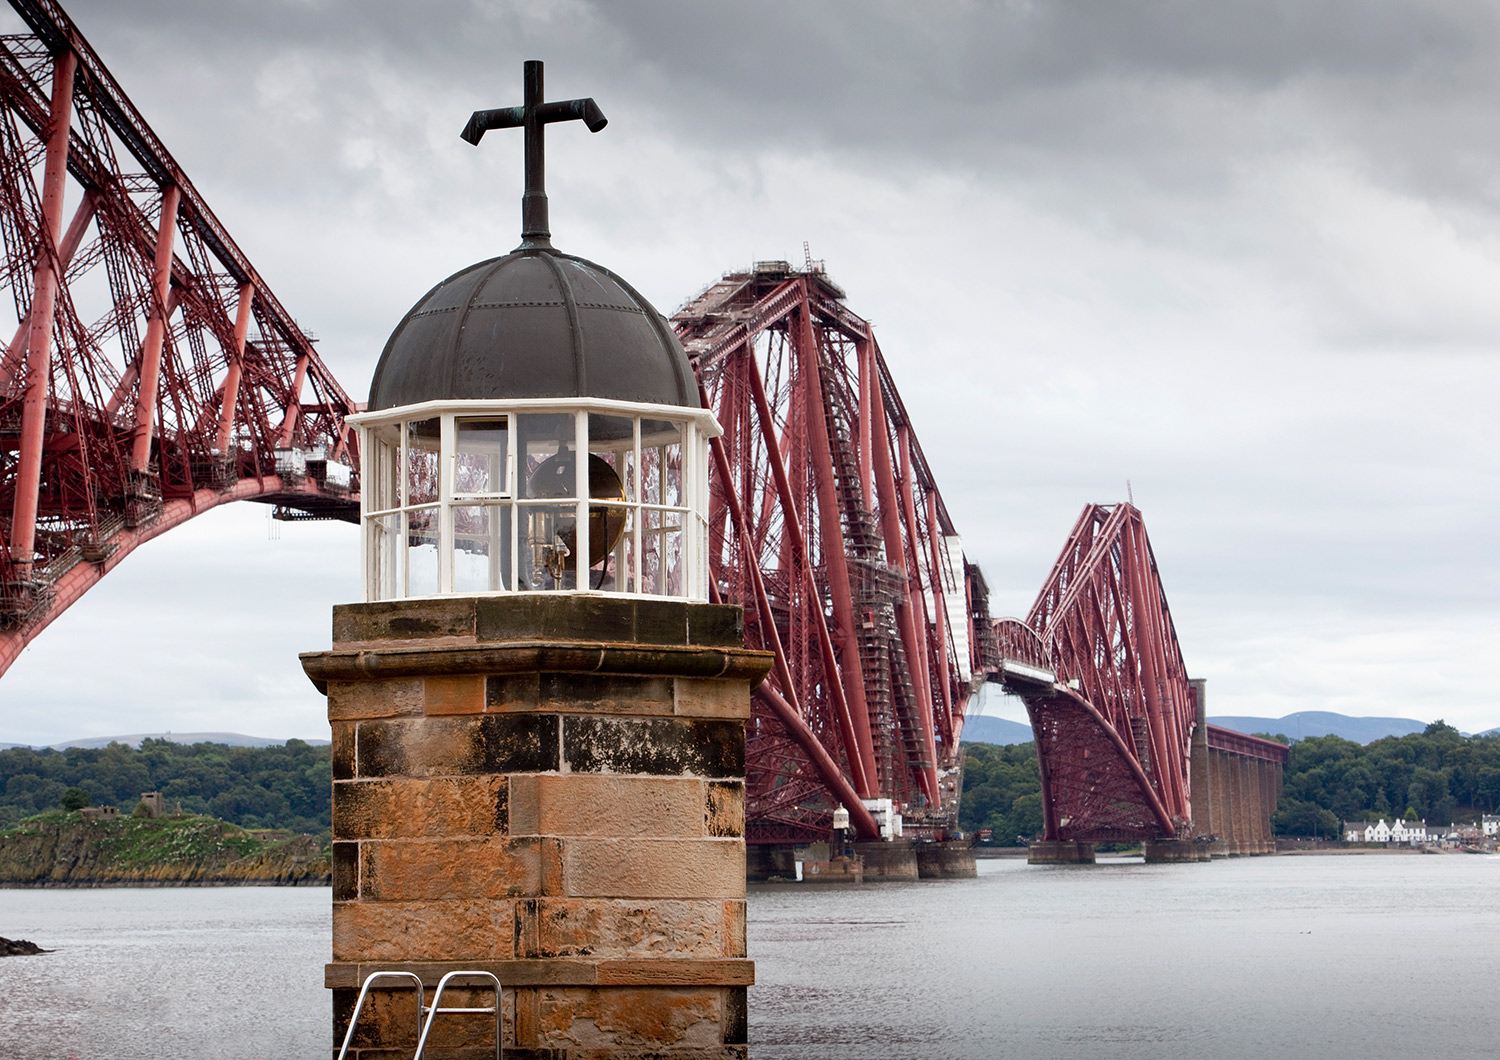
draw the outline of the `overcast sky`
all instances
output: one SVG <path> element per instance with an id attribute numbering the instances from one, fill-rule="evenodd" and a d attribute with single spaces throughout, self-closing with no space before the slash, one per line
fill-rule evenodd
<path id="1" fill-rule="evenodd" d="M 611 121 L 598 136 L 573 123 L 548 130 L 549 185 L 555 243 L 622 273 L 667 313 L 733 267 L 772 257 L 802 261 L 804 239 L 876 332 L 971 557 L 985 570 L 997 614 L 1024 614 L 1083 504 L 1133 498 L 1144 512 L 1189 670 L 1208 679 L 1210 713 L 1273 716 L 1309 709 L 1447 720 L 1470 732 L 1500 724 L 1493 672 L 1500 635 L 1495 402 L 1500 378 L 1500 7 L 1466 2 L 1010 2 L 688 3 L 65 0 L 75 21 L 350 392 L 362 399 L 385 337 L 412 303 L 442 277 L 518 242 L 521 137 L 493 132 L 476 151 L 456 136 L 471 110 L 520 103 L 522 60 L 545 59 L 548 97 L 594 96 Z M 359 595 L 352 526 L 268 523 L 265 507 L 243 503 L 198 519 L 139 551 L 39 638 L 0 682 L 0 741 L 39 742 L 160 730 L 327 737 L 325 705 L 300 672 L 296 652 L 327 647 L 330 606 Z"/>

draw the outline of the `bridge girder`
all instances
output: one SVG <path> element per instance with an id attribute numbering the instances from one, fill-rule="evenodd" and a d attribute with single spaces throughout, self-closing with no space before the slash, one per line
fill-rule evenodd
<path id="1" fill-rule="evenodd" d="M 994 624 L 1004 682 L 1024 700 L 1032 721 L 1042 782 L 1045 840 L 1088 841 L 1165 838 L 1190 834 L 1193 824 L 1188 762 L 1196 719 L 1195 701 L 1141 513 L 1131 504 L 1085 506 L 1026 619 L 1000 619 Z M 1005 673 L 1004 660 L 1013 660 L 1035 673 Z"/>
<path id="2" fill-rule="evenodd" d="M 137 545 L 217 503 L 239 499 L 263 500 L 324 517 L 352 519 L 357 511 L 357 451 L 345 418 L 356 406 L 320 359 L 311 339 L 291 317 L 55 0 L 11 0 L 32 32 L 0 38 L 0 234 L 5 238 L 0 289 L 14 307 L 14 331 L 0 334 L 0 633 L 0 674 L 34 636 Z M 309 475 L 286 458 L 293 451 L 322 454 Z M 329 464 L 342 464 L 351 473 L 328 475 Z"/>
<path id="3" fill-rule="evenodd" d="M 748 822 L 750 841 L 777 841 L 795 822 L 811 838 L 826 836 L 834 804 L 844 804 L 861 836 L 879 834 L 863 800 L 888 797 L 903 806 L 919 832 L 942 833 L 955 825 L 957 741 L 989 621 L 974 609 L 976 572 L 963 561 L 955 530 L 870 326 L 845 306 L 843 294 L 814 264 L 798 271 L 783 263 L 762 263 L 750 271 L 728 274 L 672 317 L 725 434 L 713 443 L 709 559 L 715 598 L 745 606 L 748 644 L 775 652 L 774 671 L 754 697 L 749 733 Z"/>

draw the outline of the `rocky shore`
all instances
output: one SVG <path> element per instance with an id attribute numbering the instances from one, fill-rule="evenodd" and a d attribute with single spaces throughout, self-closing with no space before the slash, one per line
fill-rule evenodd
<path id="1" fill-rule="evenodd" d="M 13 940 L 0 937 L 0 956 L 16 956 L 33 955 L 51 952 L 40 947 L 28 940 Z"/>
<path id="2" fill-rule="evenodd" d="M 77 813 L 56 812 L 39 815 L 0 833 L 0 887 L 185 886 L 246 885 L 327 885 L 331 879 L 331 859 L 314 836 L 253 832 L 211 817 L 193 816 L 150 818 L 120 817 L 88 819 Z"/>

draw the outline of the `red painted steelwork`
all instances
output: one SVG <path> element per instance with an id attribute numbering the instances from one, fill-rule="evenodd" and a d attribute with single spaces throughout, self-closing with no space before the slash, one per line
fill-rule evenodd
<path id="1" fill-rule="evenodd" d="M 1024 624 L 1008 618 L 994 625 L 1003 656 L 1054 673 L 1056 684 L 1014 682 L 1031 716 L 1043 786 L 1045 838 L 1050 840 L 1101 841 L 1186 835 L 1192 816 L 1188 785 L 1189 742 L 1196 719 L 1193 696 L 1141 514 L 1130 504 L 1086 506 Z"/>
<path id="2" fill-rule="evenodd" d="M 31 31 L 0 38 L 0 232 L 6 245 L 0 285 L 13 304 L 18 328 L 0 363 L 0 674 L 38 632 L 138 544 L 219 503 L 243 498 L 276 503 L 288 515 L 353 519 L 358 495 L 314 473 L 296 480 L 277 449 L 322 450 L 326 459 L 358 467 L 345 417 L 355 405 L 55 0 L 10 0 Z M 63 202 L 76 195 L 78 204 L 65 233 Z"/>
<path id="3" fill-rule="evenodd" d="M 1290 747 L 1275 741 L 1253 736 L 1209 723 L 1207 727 L 1207 741 L 1209 749 L 1270 762 L 1284 767 L 1289 759 Z"/>
<path id="4" fill-rule="evenodd" d="M 725 436 L 712 444 L 709 547 L 713 597 L 745 606 L 748 642 L 775 651 L 774 671 L 755 695 L 748 735 L 748 838 L 765 843 L 826 838 L 833 807 L 842 802 L 865 839 L 877 828 L 863 801 L 890 797 L 904 812 L 910 832 L 939 838 L 955 823 L 958 741 L 975 680 L 999 676 L 1025 697 L 1036 734 L 1049 840 L 1099 840 L 1181 835 L 1192 818 L 1187 766 L 1193 699 L 1141 515 L 1130 505 L 1086 507 L 1027 620 L 990 620 L 984 578 L 963 560 L 953 525 L 872 331 L 818 267 L 765 263 L 724 277 L 673 317 Z M 141 543 L 207 509 L 232 500 L 273 501 L 290 517 L 354 518 L 358 493 L 295 473 L 277 451 L 322 449 L 327 459 L 358 466 L 345 416 L 356 407 L 54 0 L 10 0 L 32 32 L 0 38 L 0 233 L 7 247 L 2 280 L 14 303 L 17 330 L 0 358 L 0 673 L 39 631 Z M 1210 727 L 1209 746 L 1280 763 L 1281 745 Z"/>
<path id="5" fill-rule="evenodd" d="M 955 767 L 965 705 L 983 666 L 973 649 L 989 639 L 982 584 L 957 552 L 954 529 L 869 325 L 844 306 L 844 294 L 815 267 L 797 271 L 784 263 L 760 263 L 752 271 L 729 274 L 675 314 L 672 322 L 692 358 L 708 403 L 724 428 L 710 479 L 710 562 L 715 598 L 745 606 L 748 643 L 777 652 L 777 665 L 754 699 L 748 735 L 748 838 L 752 843 L 824 839 L 835 803 L 846 804 L 861 835 L 873 839 L 876 824 L 858 800 L 889 797 L 902 806 L 910 832 L 938 836 L 953 827 L 957 794 L 947 772 Z M 948 599 L 964 604 L 962 629 L 950 628 Z"/>

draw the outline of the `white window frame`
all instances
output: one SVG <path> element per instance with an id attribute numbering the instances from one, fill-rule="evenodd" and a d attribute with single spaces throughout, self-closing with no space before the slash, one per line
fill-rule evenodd
<path id="1" fill-rule="evenodd" d="M 364 600 L 411 599 L 454 595 L 455 507 L 492 507 L 509 510 L 510 570 L 501 574 L 503 585 L 516 586 L 523 543 L 521 536 L 525 509 L 543 502 L 520 497 L 520 448 L 516 417 L 528 414 L 573 414 L 575 452 L 586 454 L 610 448 L 588 442 L 588 416 L 598 414 L 632 419 L 631 470 L 625 498 L 610 505 L 626 509 L 630 535 L 628 589 L 617 588 L 627 575 L 618 568 L 625 553 L 623 540 L 616 561 L 616 589 L 588 589 L 590 510 L 588 459 L 575 459 L 575 544 L 572 560 L 575 590 L 491 589 L 461 595 L 551 595 L 561 592 L 628 598 L 642 596 L 703 602 L 708 599 L 708 540 L 707 526 L 709 443 L 723 433 L 710 410 L 599 399 L 526 399 L 510 401 L 427 402 L 348 417 L 347 421 L 361 432 L 362 484 L 375 484 L 382 457 L 395 459 L 395 506 L 369 510 L 362 487 L 360 526 L 362 583 Z M 457 423 L 461 419 L 506 419 L 507 436 L 504 489 L 479 493 L 456 493 Z M 662 503 L 660 486 L 655 504 L 645 496 L 642 420 L 669 421 L 680 427 L 680 494 L 677 505 Z M 439 488 L 436 503 L 408 504 L 410 446 L 408 423 L 430 419 L 439 420 Z M 438 584 L 436 593 L 411 593 L 409 564 L 411 512 L 438 510 Z M 678 531 L 680 592 L 643 592 L 643 557 L 648 534 L 657 535 L 658 589 L 667 589 L 666 551 L 660 546 L 663 535 Z M 376 521 L 397 515 L 397 540 L 388 553 L 394 570 L 395 596 L 383 595 L 379 579 L 381 558 L 375 545 Z M 376 440 L 377 431 L 394 425 L 399 442 L 394 449 Z M 659 513 L 659 527 L 647 530 L 648 514 Z"/>

